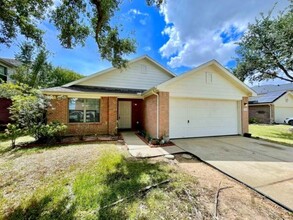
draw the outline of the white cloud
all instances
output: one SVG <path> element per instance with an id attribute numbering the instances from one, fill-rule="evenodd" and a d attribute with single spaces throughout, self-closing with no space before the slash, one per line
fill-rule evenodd
<path id="1" fill-rule="evenodd" d="M 149 16 L 149 14 L 148 13 L 144 13 L 142 12 L 137 9 L 130 9 L 127 14 L 131 15 L 132 18 L 130 19 L 135 19 L 137 17 L 141 18 L 139 19 L 139 23 L 144 26 L 145 25 L 147 24 L 147 20 Z"/>
<path id="2" fill-rule="evenodd" d="M 153 49 L 149 46 L 147 46 L 142 49 L 147 52 L 152 50 Z"/>
<path id="3" fill-rule="evenodd" d="M 235 54 L 235 43 L 237 39 L 231 38 L 227 42 L 223 42 L 221 35 L 223 33 L 229 36 L 233 34 L 232 28 L 238 33 L 245 31 L 249 22 L 254 22 L 255 17 L 259 16 L 260 11 L 266 13 L 273 7 L 275 0 L 251 0 L 243 1 L 227 0 L 219 2 L 218 0 L 203 1 L 197 0 L 168 0 L 161 8 L 160 12 L 164 17 L 166 26 L 162 34 L 166 35 L 170 38 L 159 50 L 162 57 L 168 58 L 168 65 L 174 68 L 182 66 L 193 67 L 212 59 L 216 59 L 225 65 Z M 284 0 L 280 0 L 275 9 L 275 13 L 283 9 L 288 5 L 288 1 Z"/>
<path id="4" fill-rule="evenodd" d="M 130 14 L 134 16 L 138 15 L 145 16 L 149 16 L 149 14 L 148 13 L 144 13 L 140 11 L 137 9 L 130 9 L 128 12 L 128 14 Z"/>

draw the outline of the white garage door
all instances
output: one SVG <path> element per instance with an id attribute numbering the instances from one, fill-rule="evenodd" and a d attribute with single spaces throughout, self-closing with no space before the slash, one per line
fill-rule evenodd
<path id="1" fill-rule="evenodd" d="M 275 122 L 278 123 L 284 123 L 284 121 L 286 118 L 290 118 L 293 117 L 293 108 L 291 107 L 275 107 Z"/>
<path id="2" fill-rule="evenodd" d="M 180 98 L 170 98 L 170 137 L 173 138 L 196 137 L 230 135 L 238 134 L 238 114 L 237 101 L 229 101 L 207 100 L 186 99 Z"/>

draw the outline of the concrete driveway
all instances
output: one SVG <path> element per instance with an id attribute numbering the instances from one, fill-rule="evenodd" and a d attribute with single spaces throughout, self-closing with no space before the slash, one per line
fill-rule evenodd
<path id="1" fill-rule="evenodd" d="M 236 136 L 231 136 L 227 137 L 194 138 L 188 139 L 180 139 L 172 140 L 177 146 L 191 153 L 225 173 L 251 187 L 292 211 L 293 209 L 293 147 L 288 147 L 281 145 L 253 139 Z"/>

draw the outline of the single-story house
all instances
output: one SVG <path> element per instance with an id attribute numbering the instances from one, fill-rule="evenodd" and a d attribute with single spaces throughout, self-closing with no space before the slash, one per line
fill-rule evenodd
<path id="1" fill-rule="evenodd" d="M 290 91 L 286 91 L 275 91 L 257 95 L 257 96 L 249 98 L 249 116 L 250 120 L 255 120 L 260 123 L 269 123 L 267 124 L 276 123 L 284 123 L 285 118 L 293 117 L 293 93 Z"/>
<path id="2" fill-rule="evenodd" d="M 143 129 L 152 137 L 159 138 L 166 134 L 171 138 L 201 137 L 206 136 L 237 135 L 248 132 L 248 97 L 256 94 L 253 91 L 215 60 L 210 61 L 181 75 L 177 76 L 149 57 L 144 56 L 128 62 L 128 67 L 124 69 L 111 68 L 59 87 L 44 89 L 43 93 L 56 97 L 52 101 L 53 109 L 48 112 L 48 121 L 57 120 L 68 125 L 68 134 L 76 134 L 83 132 L 97 134 L 114 134 L 119 129 Z"/>

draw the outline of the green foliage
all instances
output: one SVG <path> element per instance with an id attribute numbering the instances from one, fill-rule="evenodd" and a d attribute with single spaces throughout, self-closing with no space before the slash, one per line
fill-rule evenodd
<path id="1" fill-rule="evenodd" d="M 28 86 L 24 84 L 18 83 L 19 84 L 15 84 L 8 82 L 6 83 L 1 83 L 0 86 L 0 98 L 7 98 L 9 99 L 13 97 L 14 96 L 25 94 L 26 92 L 30 90 Z"/>
<path id="2" fill-rule="evenodd" d="M 22 84 L 15 85 L 10 83 L 4 83 L 0 85 L 0 97 L 10 98 L 12 102 L 10 109 L 11 118 L 13 122 L 13 125 L 9 125 L 9 127 L 6 133 L 11 139 L 14 146 L 17 135 L 26 134 L 32 135 L 37 141 L 49 141 L 58 139 L 58 136 L 62 134 L 66 130 L 66 126 L 58 122 L 46 123 L 46 115 L 47 111 L 51 106 L 50 97 L 43 95 L 41 91 L 37 89 L 31 88 L 29 86 Z M 20 130 L 23 132 L 22 134 Z"/>
<path id="3" fill-rule="evenodd" d="M 15 0 L 11 1 L 7 0 L 2 0 L 0 6 L 0 41 L 1 44 L 5 44 L 8 46 L 10 46 L 12 42 L 17 36 L 20 33 L 27 38 L 34 40 L 38 45 L 42 45 L 42 37 L 43 31 L 38 28 L 38 21 L 46 19 L 47 10 L 53 5 L 53 0 L 48 0 L 44 1 L 38 0 L 32 0 L 28 1 L 24 0 Z"/>
<path id="4" fill-rule="evenodd" d="M 22 62 L 24 64 L 16 69 L 15 73 L 10 76 L 15 81 L 19 83 L 26 84 L 33 88 L 44 88 L 51 87 L 60 86 L 75 80 L 82 78 L 83 76 L 73 71 L 59 67 L 53 67 L 51 63 L 47 61 L 49 53 L 42 47 L 37 47 L 31 43 L 25 41 L 20 48 L 20 52 L 16 55 L 16 59 Z"/>
<path id="5" fill-rule="evenodd" d="M 237 52 L 239 56 L 237 59 L 237 67 L 234 71 L 235 75 L 241 80 L 249 79 L 251 81 L 259 81 L 276 78 L 291 82 L 293 82 L 293 61 L 292 57 L 293 39 L 293 1 L 291 1 L 291 6 L 284 11 L 279 13 L 277 17 L 272 17 L 272 11 L 266 16 L 262 14 L 260 19 L 256 19 L 255 24 L 249 24 L 247 34 L 246 32 L 239 43 L 239 48 Z"/>
<path id="6" fill-rule="evenodd" d="M 24 64 L 16 69 L 15 73 L 10 76 L 15 82 L 26 84 L 33 88 L 44 88 L 52 86 L 51 79 L 51 74 L 53 67 L 48 61 L 48 52 L 43 48 L 35 48 L 32 44 L 26 42 L 26 43 L 22 44 L 20 48 L 20 53 L 16 55 L 16 58 Z"/>
<path id="7" fill-rule="evenodd" d="M 5 137 L 11 140 L 11 147 L 14 148 L 15 148 L 16 144 L 16 139 L 21 136 L 25 135 L 25 130 L 20 128 L 19 125 L 15 124 L 10 124 L 10 122 L 7 126 L 7 129 L 5 129 Z"/>
<path id="8" fill-rule="evenodd" d="M 38 140 L 42 141 L 40 142 L 53 143 L 57 141 L 60 141 L 62 135 L 63 135 L 67 128 L 67 126 L 57 121 L 55 121 L 47 124 L 43 124 L 40 126 L 34 126 L 31 132 L 39 137 Z"/>
<path id="9" fill-rule="evenodd" d="M 55 68 L 54 68 L 52 72 L 50 77 L 51 81 L 51 86 L 60 86 L 71 82 L 80 79 L 84 77 L 84 76 L 75 72 L 71 70 L 59 67 Z"/>
<path id="10" fill-rule="evenodd" d="M 55 26 L 59 32 L 58 38 L 62 46 L 66 48 L 72 48 L 79 44 L 84 45 L 87 38 L 94 33 L 95 39 L 102 58 L 110 61 L 114 67 L 124 67 L 126 62 L 123 56 L 136 51 L 135 40 L 127 38 L 121 38 L 120 34 L 123 30 L 120 24 L 113 25 L 112 19 L 120 8 L 121 0 L 92 0 L 88 1 L 78 0 L 65 0 L 58 2 L 51 0 L 42 1 L 40 0 L 33 0 L 29 1 L 23 0 L 3 0 L 0 5 L 0 43 L 10 46 L 15 38 L 20 34 L 30 40 L 34 41 L 38 46 L 42 45 L 42 37 L 44 32 L 39 27 L 41 22 L 48 18 Z M 147 4 L 159 6 L 164 0 L 146 0 Z"/>
<path id="11" fill-rule="evenodd" d="M 249 118 L 249 124 L 255 124 L 259 123 L 258 119 L 256 118 Z"/>

